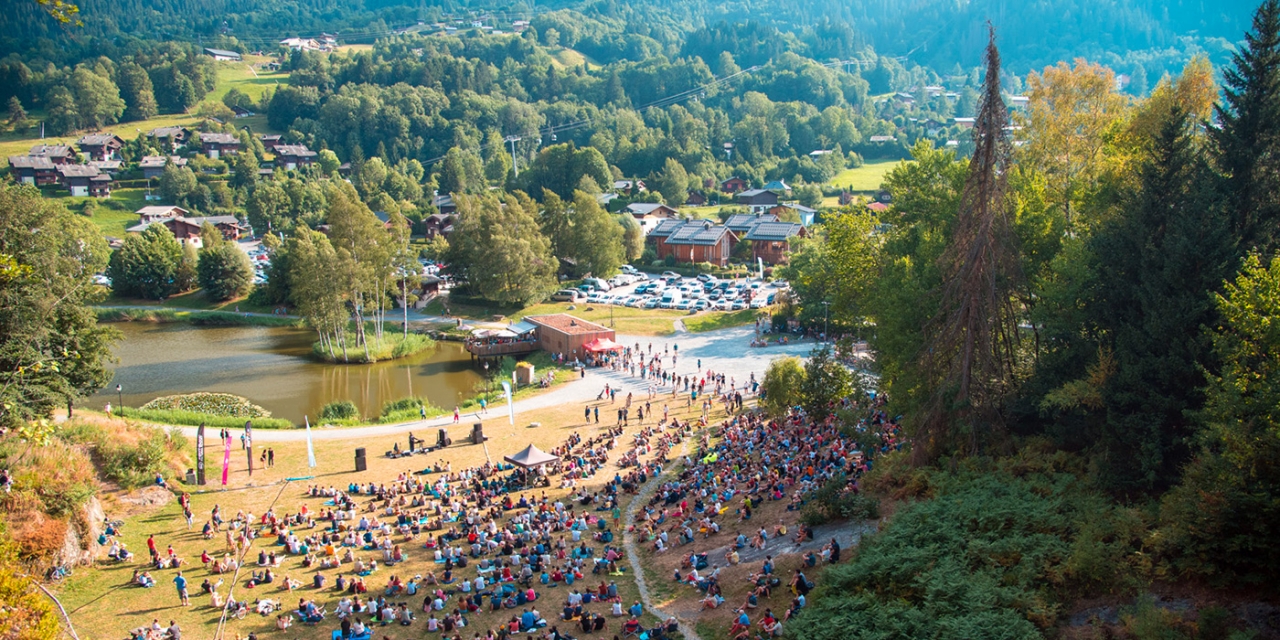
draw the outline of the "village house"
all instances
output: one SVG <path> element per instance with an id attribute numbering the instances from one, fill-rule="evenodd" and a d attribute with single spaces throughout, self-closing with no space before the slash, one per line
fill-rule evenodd
<path id="1" fill-rule="evenodd" d="M 896 137 L 889 135 L 874 135 L 869 137 L 869 142 L 873 144 L 885 144 L 892 143 L 896 142 Z"/>
<path id="2" fill-rule="evenodd" d="M 276 148 L 282 141 L 282 136 L 277 134 L 263 134 L 258 136 L 265 150 L 274 153 Z"/>
<path id="3" fill-rule="evenodd" d="M 144 156 L 139 163 L 139 168 L 142 170 L 144 179 L 150 180 L 160 178 L 167 163 L 172 162 L 176 167 L 181 168 L 187 166 L 187 159 L 176 156 Z"/>
<path id="4" fill-rule="evenodd" d="M 192 134 L 191 130 L 181 127 L 162 127 L 151 130 L 147 135 L 154 139 L 171 153 L 177 149 L 186 145 Z"/>
<path id="5" fill-rule="evenodd" d="M 785 218 L 796 217 L 803 226 L 812 226 L 815 222 L 817 210 L 792 202 L 780 204 L 767 210 L 767 212 L 776 215 L 780 220 Z"/>
<path id="6" fill-rule="evenodd" d="M 143 207 L 135 212 L 140 218 L 140 224 L 147 224 L 166 219 L 178 217 L 188 217 L 190 212 L 181 207 L 170 205 L 153 205 Z"/>
<path id="7" fill-rule="evenodd" d="M 201 150 L 211 159 L 219 159 L 221 156 L 229 154 L 237 154 L 240 149 L 240 141 L 239 137 L 233 134 L 221 133 L 200 133 Z"/>
<path id="8" fill-rule="evenodd" d="M 214 216 L 190 218 L 179 216 L 141 223 L 125 230 L 129 232 L 140 233 L 153 224 L 161 224 L 170 230 L 178 241 L 183 244 L 189 244 L 196 248 L 202 248 L 201 232 L 203 224 L 207 222 L 220 231 L 225 239 L 236 242 L 248 228 L 242 224 L 233 216 Z"/>
<path id="9" fill-rule="evenodd" d="M 765 189 L 753 189 L 737 194 L 737 200 L 738 204 L 746 206 L 753 213 L 762 213 L 775 206 L 779 203 L 779 195 L 772 191 Z"/>
<path id="10" fill-rule="evenodd" d="M 114 179 L 110 174 L 103 173 L 99 173 L 91 178 L 89 184 L 89 195 L 98 198 L 109 198 L 111 195 L 111 191 Z"/>
<path id="11" fill-rule="evenodd" d="M 210 48 L 204 48 L 204 53 L 210 56 L 217 61 L 226 61 L 239 62 L 242 58 L 241 54 L 232 51 Z"/>
<path id="12" fill-rule="evenodd" d="M 444 214 L 452 214 L 456 212 L 456 205 L 451 194 L 438 194 L 433 197 L 433 204 L 439 213 Z"/>
<path id="13" fill-rule="evenodd" d="M 741 178 L 735 176 L 725 180 L 720 183 L 720 191 L 727 193 L 737 193 L 746 190 L 749 186 L 747 182 Z"/>
<path id="14" fill-rule="evenodd" d="M 55 184 L 59 181 L 59 176 L 56 170 L 56 165 L 46 157 L 38 156 L 9 156 L 8 161 L 10 170 L 16 181 L 24 184 L 40 186 Z"/>
<path id="15" fill-rule="evenodd" d="M 113 134 L 88 134 L 79 139 L 77 145 L 88 161 L 97 160 L 102 161 L 119 159 L 119 152 L 125 142 L 119 137 Z"/>
<path id="16" fill-rule="evenodd" d="M 689 190 L 686 197 L 685 204 L 692 206 L 704 206 L 707 202 L 707 198 L 702 193 L 693 190 Z"/>
<path id="17" fill-rule="evenodd" d="M 976 117 L 957 117 L 953 119 L 953 123 L 958 126 L 965 129 L 972 129 L 976 122 Z"/>
<path id="18" fill-rule="evenodd" d="M 664 220 L 650 232 L 647 238 L 653 244 L 659 260 L 671 255 L 677 263 L 692 263 L 707 262 L 722 267 L 727 266 L 732 248 L 738 239 L 729 229 L 706 220 Z"/>
<path id="19" fill-rule="evenodd" d="M 775 265 L 787 262 L 792 238 L 799 237 L 805 237 L 807 233 L 805 227 L 799 224 L 783 222 L 763 222 L 753 226 L 743 239 L 751 242 L 753 260 L 760 260 L 768 264 Z"/>
<path id="20" fill-rule="evenodd" d="M 876 213 L 882 213 L 888 210 L 889 206 L 881 202 L 871 202 L 866 205 L 867 209 Z"/>
<path id="21" fill-rule="evenodd" d="M 77 154 L 71 147 L 64 145 L 54 145 L 38 144 L 31 148 L 28 155 L 34 157 L 43 157 L 49 159 L 54 165 L 61 165 L 75 163 L 77 159 Z"/>
<path id="22" fill-rule="evenodd" d="M 291 145 L 281 144 L 276 146 L 275 150 L 276 156 L 276 166 L 285 168 L 287 170 L 293 170 L 313 164 L 317 161 L 317 152 L 310 150 L 304 145 Z"/>
<path id="23" fill-rule="evenodd" d="M 640 224 L 643 229 L 647 231 L 651 229 L 663 220 L 679 218 L 680 214 L 677 210 L 664 204 L 652 203 L 630 203 L 623 211 L 633 216 Z"/>
<path id="24" fill-rule="evenodd" d="M 57 167 L 60 183 L 75 197 L 86 197 L 91 195 L 91 180 L 101 173 L 94 167 L 87 165 L 69 164 Z M 105 188 L 106 195 L 110 194 L 109 177 L 107 177 L 108 184 Z M 103 193 L 103 187 L 99 186 L 98 192 Z"/>
<path id="25" fill-rule="evenodd" d="M 613 186 L 614 191 L 621 195 L 630 196 L 646 191 L 646 187 L 643 180 L 626 179 L 614 181 Z"/>
<path id="26" fill-rule="evenodd" d="M 616 337 L 615 331 L 601 325 L 565 314 L 552 314 L 548 315 L 526 316 L 523 320 L 536 326 L 537 347 L 546 352 L 572 359 L 583 359 L 587 351 L 586 345 L 598 340 L 612 342 Z"/>
<path id="27" fill-rule="evenodd" d="M 279 44 L 284 47 L 294 50 L 317 51 L 322 49 L 322 45 L 314 39 L 293 37 L 281 40 Z"/>
<path id="28" fill-rule="evenodd" d="M 239 105 L 232 105 L 230 108 L 235 118 L 244 118 L 253 116 L 254 112 L 246 108 Z"/>
<path id="29" fill-rule="evenodd" d="M 425 217 L 422 224 L 425 234 L 429 239 L 438 236 L 448 237 L 454 229 L 453 225 L 455 217 L 452 213 L 435 213 Z"/>

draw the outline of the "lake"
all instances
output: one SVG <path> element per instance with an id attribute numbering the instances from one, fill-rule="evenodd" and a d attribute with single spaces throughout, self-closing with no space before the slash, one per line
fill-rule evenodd
<path id="1" fill-rule="evenodd" d="M 448 409 L 474 395 L 475 387 L 485 379 L 479 362 L 473 363 L 460 343 L 438 342 L 436 348 L 407 358 L 365 365 L 326 364 L 311 358 L 311 345 L 317 335 L 311 330 L 275 327 L 199 327 L 184 323 L 163 324 L 132 322 L 114 324 L 125 335 L 114 351 L 119 360 L 112 381 L 87 403 L 96 408 L 117 402 L 116 384 L 121 384 L 124 405 L 136 408 L 157 397 L 203 391 L 240 395 L 271 411 L 272 415 L 302 424 L 304 414 L 315 423 L 323 405 L 336 400 L 351 400 L 366 418 L 377 417 L 384 402 L 411 396 L 425 396 L 433 405 Z"/>

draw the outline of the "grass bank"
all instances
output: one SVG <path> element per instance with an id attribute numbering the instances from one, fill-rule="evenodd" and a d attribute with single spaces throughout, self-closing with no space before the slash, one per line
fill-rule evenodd
<path id="1" fill-rule="evenodd" d="M 298 318 L 259 315 L 247 315 L 233 312 L 213 311 L 188 311 L 159 307 L 152 309 L 105 307 L 97 307 L 98 322 L 143 322 L 162 323 L 187 322 L 199 326 L 257 326 L 302 328 L 304 323 Z"/>
<path id="2" fill-rule="evenodd" d="M 702 313 L 684 319 L 684 325 L 688 331 L 694 333 L 706 332 L 752 324 L 758 315 L 768 315 L 766 310 L 743 309 L 738 311 L 730 312 L 722 312 Z"/>
<path id="3" fill-rule="evenodd" d="M 866 161 L 862 166 L 844 170 L 831 179 L 828 184 L 852 191 L 874 191 L 879 189 L 887 173 L 899 164 L 899 160 Z"/>
<path id="4" fill-rule="evenodd" d="M 404 335 L 387 327 L 379 340 L 371 328 L 366 329 L 367 347 L 354 344 L 354 338 L 350 339 L 345 346 L 334 344 L 332 352 L 319 341 L 313 343 L 312 352 L 315 357 L 326 362 L 338 364 L 364 364 L 410 356 L 435 347 L 436 342 L 426 335 L 411 333 Z"/>

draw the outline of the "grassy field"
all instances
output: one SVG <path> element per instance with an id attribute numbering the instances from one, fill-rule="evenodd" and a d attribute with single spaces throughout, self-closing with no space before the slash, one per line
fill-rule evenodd
<path id="1" fill-rule="evenodd" d="M 72 197 L 62 188 L 52 187 L 45 190 L 46 197 L 62 201 L 69 210 L 78 213 L 82 211 L 86 200 L 96 200 L 96 207 L 90 220 L 107 236 L 122 238 L 127 227 L 138 224 L 139 220 L 135 212 L 147 204 L 145 200 L 146 189 L 113 189 L 111 198 L 101 199 L 85 197 Z"/>
<path id="2" fill-rule="evenodd" d="M 168 298 L 164 302 L 152 300 L 127 298 L 109 296 L 100 303 L 103 306 L 138 306 L 155 307 L 159 309 L 220 311 L 262 313 L 272 313 L 274 309 L 268 306 L 261 306 L 250 304 L 246 298 L 239 298 L 226 301 L 216 302 L 209 299 L 200 288 Z"/>
<path id="3" fill-rule="evenodd" d="M 675 319 L 691 317 L 687 312 L 673 310 L 645 309 L 599 305 L 560 303 L 547 302 L 518 309 L 451 303 L 448 309 L 450 316 L 475 321 L 493 321 L 499 317 L 515 320 L 528 316 L 561 313 L 569 313 L 577 317 L 615 329 L 618 333 L 634 335 L 668 335 L 674 332 Z M 445 311 L 442 299 L 436 299 L 421 312 L 428 315 L 443 315 Z"/>
<path id="4" fill-rule="evenodd" d="M 879 189 L 886 174 L 898 165 L 898 161 L 870 161 L 865 163 L 860 167 L 847 169 L 836 175 L 829 184 L 854 191 L 873 191 Z"/>
<path id="5" fill-rule="evenodd" d="M 187 529 L 176 501 L 160 508 L 138 509 L 105 495 L 107 516 L 126 520 L 121 539 L 142 561 L 122 564 L 103 562 L 78 569 L 55 588 L 82 638 L 115 638 L 158 617 L 163 625 L 175 619 L 189 638 L 212 638 L 220 616 L 200 590 L 200 582 L 211 575 L 198 563 L 202 549 L 220 558 L 226 549 L 222 535 L 204 541 L 199 529 L 216 503 L 228 518 L 239 511 L 260 515 L 273 507 L 278 514 L 295 513 L 304 504 L 314 513 L 323 508 L 323 498 L 311 498 L 306 491 L 310 485 L 346 487 L 348 483 L 386 483 L 437 462 L 451 462 L 455 471 L 509 455 L 530 443 L 549 451 L 575 431 L 587 438 L 603 433 L 607 425 L 583 422 L 581 405 L 576 402 L 517 416 L 515 428 L 508 425 L 503 411 L 493 411 L 484 426 L 490 441 L 483 447 L 462 443 L 462 428 L 451 429 L 456 444 L 444 451 L 394 460 L 381 456 L 397 441 L 403 448 L 408 433 L 349 440 L 316 440 L 317 468 L 308 468 L 304 441 L 263 443 L 274 450 L 275 467 L 247 472 L 244 453 L 234 445 L 228 486 L 219 485 L 216 450 L 210 459 L 210 483 L 204 487 L 179 487 L 190 491 L 196 520 L 194 530 Z M 281 550 L 270 535 L 255 542 L 237 582 L 228 574 L 219 591 L 225 596 L 231 587 L 236 600 L 274 599 L 292 608 L 299 598 L 315 599 L 332 611 L 339 596 L 329 586 L 322 592 L 310 587 L 315 568 L 302 568 L 300 556 L 287 557 L 276 576 L 300 579 L 305 585 L 294 593 L 273 584 L 251 589 L 244 587 L 258 550 Z M 171 543 L 178 555 L 190 561 L 184 572 L 190 582 L 192 607 L 180 607 L 172 585 L 173 570 L 153 571 L 159 583 L 153 590 L 128 585 L 132 570 L 145 562 L 147 535 L 154 534 L 161 550 Z M 252 631 L 263 637 L 327 639 L 339 623 L 333 615 L 314 628 L 296 624 L 286 635 L 275 632 L 275 616 L 251 614 L 242 620 L 228 620 L 224 638 L 243 637 Z M 381 568 L 368 579 L 371 597 L 376 597 L 392 574 L 406 579 L 416 574 L 441 573 L 421 544 L 425 535 L 412 542 L 395 537 L 410 558 L 401 566 Z M 420 617 L 412 627 L 375 627 L 375 638 L 426 637 L 419 594 L 416 598 L 392 598 L 395 602 L 407 601 Z M 484 612 L 469 615 L 470 628 L 462 630 L 464 637 L 496 627 L 508 619 L 513 611 Z M 583 584 L 593 588 L 603 579 L 616 581 L 625 606 L 639 598 L 630 570 L 620 576 L 587 576 Z M 539 588 L 537 607 L 553 621 L 568 590 Z M 368 472 L 352 472 L 352 449 L 358 445 L 370 451 Z M 603 613 L 609 622 L 605 638 L 621 633 L 621 619 L 609 617 L 607 605 L 593 604 L 587 610 Z M 597 489 L 612 473 L 612 467 L 582 483 L 588 490 Z M 671 416 L 689 419 L 696 410 L 672 403 Z M 82 410 L 78 418 L 111 426 L 118 423 Z M 551 500 L 565 496 L 568 491 L 555 488 L 545 490 Z M 331 586 L 338 571 L 322 570 Z M 319 531 L 304 528 L 297 529 L 301 538 Z M 644 623 L 651 625 L 658 621 L 648 612 Z M 290 483 L 285 478 L 317 476 Z M 612 410 L 608 402 L 588 404 L 604 404 L 602 414 Z M 363 551 L 359 555 L 367 559 L 374 555 Z M 537 421 L 542 428 L 526 428 Z M 460 575 L 475 575 L 469 568 Z"/>
<path id="6" fill-rule="evenodd" d="M 245 61 L 240 63 L 230 62 L 218 62 L 218 83 L 216 88 L 206 96 L 205 101 L 220 101 L 231 89 L 235 88 L 251 97 L 254 101 L 258 101 L 269 87 L 286 83 L 289 75 L 287 72 L 271 72 L 255 70 L 251 65 L 268 62 L 271 58 L 263 56 L 245 56 Z M 246 119 L 236 119 L 237 125 Z M 254 126 L 255 132 L 259 128 Z"/>

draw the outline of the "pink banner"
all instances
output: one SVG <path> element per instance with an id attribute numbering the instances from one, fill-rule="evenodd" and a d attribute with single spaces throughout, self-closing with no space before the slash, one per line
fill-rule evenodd
<path id="1" fill-rule="evenodd" d="M 224 457 L 222 471 L 222 485 L 224 486 L 228 483 L 229 466 L 231 454 L 231 446 L 232 440 L 230 435 L 228 434 L 225 441 Z"/>

